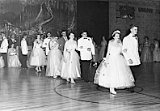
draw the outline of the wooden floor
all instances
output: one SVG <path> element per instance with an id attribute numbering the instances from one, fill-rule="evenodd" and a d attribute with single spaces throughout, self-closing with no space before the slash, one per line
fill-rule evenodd
<path id="1" fill-rule="evenodd" d="M 160 63 L 150 63 L 148 64 L 142 64 L 135 72 L 139 75 L 136 81 L 135 93 L 131 93 L 126 90 L 117 90 L 118 94 L 114 95 L 109 94 L 108 89 L 102 88 L 101 87 L 97 89 L 93 83 L 86 83 L 80 80 L 78 80 L 76 84 L 70 84 L 61 79 L 55 79 L 44 76 L 44 72 L 37 74 L 34 69 L 7 68 L 0 69 L 0 111 L 160 111 Z"/>

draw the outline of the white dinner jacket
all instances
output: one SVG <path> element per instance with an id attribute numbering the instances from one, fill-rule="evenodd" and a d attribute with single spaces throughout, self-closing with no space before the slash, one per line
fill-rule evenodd
<path id="1" fill-rule="evenodd" d="M 92 59 L 92 55 L 95 55 L 95 48 L 93 44 L 92 39 L 89 37 L 81 37 L 78 41 L 78 49 L 80 52 L 80 56 L 81 60 L 91 60 Z M 92 51 L 88 51 L 87 48 L 90 48 L 91 50 Z M 84 48 L 79 48 L 82 46 Z"/>
<path id="2" fill-rule="evenodd" d="M 46 55 L 48 55 L 49 51 L 50 51 L 49 47 L 49 43 L 51 39 L 47 37 L 47 38 L 44 39 L 42 46 L 43 48 L 44 46 Z"/>
<path id="3" fill-rule="evenodd" d="M 4 38 L 1 44 L 0 51 L 0 53 L 7 53 L 8 47 L 8 41 L 6 37 L 5 40 Z"/>
<path id="4" fill-rule="evenodd" d="M 23 55 L 27 55 L 28 53 L 28 47 L 26 39 L 23 38 L 21 41 L 21 47 L 22 53 Z"/>
<path id="5" fill-rule="evenodd" d="M 133 37 L 131 33 L 127 36 L 125 38 L 124 36 L 123 42 L 122 51 L 125 58 L 127 60 L 127 64 L 130 66 L 135 66 L 140 64 L 140 59 L 138 51 L 138 38 L 137 37 Z M 133 62 L 131 65 L 128 61 L 130 58 Z"/>

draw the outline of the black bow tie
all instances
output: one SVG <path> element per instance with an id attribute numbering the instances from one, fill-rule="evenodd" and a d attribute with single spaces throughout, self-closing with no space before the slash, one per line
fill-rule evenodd
<path id="1" fill-rule="evenodd" d="M 132 36 L 136 39 L 138 39 L 138 37 L 136 36 Z"/>

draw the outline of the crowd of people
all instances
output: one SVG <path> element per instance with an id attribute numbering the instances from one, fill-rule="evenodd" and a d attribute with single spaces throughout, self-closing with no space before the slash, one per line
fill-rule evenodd
<path id="1" fill-rule="evenodd" d="M 112 39 L 111 37 L 108 43 L 103 35 L 100 49 L 98 49 L 96 44 L 92 38 L 88 36 L 86 31 L 81 33 L 81 36 L 77 41 L 74 33 L 72 32 L 69 33 L 67 37 L 67 31 L 61 31 L 61 37 L 52 36 L 51 33 L 47 33 L 46 38 L 43 39 L 42 34 L 37 34 L 32 47 L 30 51 L 27 41 L 28 34 L 24 33 L 20 42 L 19 47 L 15 38 L 13 35 L 9 40 L 6 36 L 2 31 L 1 36 L 2 38 L 0 50 L 0 68 L 7 67 L 20 67 L 24 69 L 30 68 L 34 68 L 37 73 L 41 72 L 44 68 L 46 77 L 51 77 L 55 78 L 60 77 L 71 83 L 75 83 L 75 79 L 80 78 L 86 82 L 91 82 L 90 77 L 91 79 L 90 64 L 95 63 L 91 65 L 96 66 L 94 78 L 94 83 L 100 86 L 105 87 L 110 89 L 110 94 L 117 94 L 116 89 L 122 89 L 126 88 L 133 93 L 134 89 L 135 83 L 136 78 L 134 74 L 134 69 L 142 63 L 140 62 L 151 61 L 160 61 L 160 54 L 159 43 L 155 40 L 155 46 L 153 52 L 153 58 L 149 48 L 150 44 L 146 36 L 143 48 L 140 52 L 139 50 L 137 32 L 138 34 L 138 27 L 133 25 L 130 29 L 130 34 L 125 37 L 121 41 L 120 30 L 115 30 L 112 34 Z"/>
<path id="2" fill-rule="evenodd" d="M 58 76 L 62 78 L 67 80 L 68 82 L 75 83 L 74 79 L 80 78 L 82 75 L 88 83 L 88 81 L 89 76 L 85 77 L 85 72 L 88 71 L 88 63 L 90 64 L 91 59 L 92 61 L 92 55 L 95 55 L 95 49 L 91 38 L 87 36 L 87 32 L 83 32 L 81 38 L 85 38 L 85 39 L 77 41 L 75 39 L 75 34 L 71 32 L 67 38 L 67 34 L 66 30 L 61 32 L 61 37 L 56 37 L 51 35 L 51 33 L 47 33 L 47 37 L 43 39 L 41 34 L 37 34 L 35 39 L 31 50 L 29 50 L 27 39 L 28 36 L 25 32 L 22 36 L 22 38 L 18 47 L 17 42 L 14 36 L 10 38 L 6 37 L 5 33 L 1 33 L 2 38 L 0 50 L 0 66 L 1 68 L 10 67 L 20 67 L 24 69 L 31 68 L 35 68 L 35 71 L 39 73 L 40 72 L 42 71 L 42 68 L 46 70 L 46 74 L 45 75 L 50 77 L 57 78 Z M 81 68 L 80 66 L 80 62 L 83 64 Z M 78 46 L 78 44 L 82 44 L 82 46 Z M 81 61 L 80 60 L 80 56 L 82 58 Z M 86 42 L 84 47 L 84 42 Z M 88 54 L 85 53 L 88 52 Z M 83 74 L 80 73 L 83 72 Z M 83 69 L 82 71 L 80 70 Z"/>

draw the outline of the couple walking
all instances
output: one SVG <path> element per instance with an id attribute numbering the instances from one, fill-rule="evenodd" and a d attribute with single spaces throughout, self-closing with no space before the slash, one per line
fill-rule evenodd
<path id="1" fill-rule="evenodd" d="M 114 90 L 116 89 L 131 88 L 132 93 L 133 91 L 133 87 L 135 86 L 134 82 L 135 82 L 131 69 L 133 68 L 128 66 L 137 66 L 140 64 L 140 60 L 138 52 L 138 47 L 137 32 L 138 28 L 136 26 L 132 26 L 130 29 L 130 34 L 123 39 L 123 43 L 121 42 L 120 37 L 120 31 L 118 30 L 114 31 L 112 35 L 112 39 L 110 40 L 108 44 L 108 48 L 106 57 L 100 64 L 97 70 L 96 71 L 94 83 L 98 84 L 99 85 L 110 89 L 110 93 L 112 94 L 116 94 L 117 92 Z"/>

